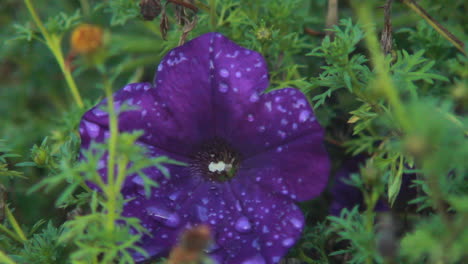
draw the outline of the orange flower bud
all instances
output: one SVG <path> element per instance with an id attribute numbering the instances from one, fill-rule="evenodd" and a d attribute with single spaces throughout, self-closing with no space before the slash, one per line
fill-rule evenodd
<path id="1" fill-rule="evenodd" d="M 97 26 L 88 24 L 82 24 L 73 30 L 71 37 L 71 46 L 73 51 L 80 54 L 87 54 L 92 53 L 96 51 L 103 45 L 104 33 L 103 29 Z"/>

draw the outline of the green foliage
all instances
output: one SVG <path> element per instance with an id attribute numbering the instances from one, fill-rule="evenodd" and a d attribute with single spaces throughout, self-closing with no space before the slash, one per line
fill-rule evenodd
<path id="1" fill-rule="evenodd" d="M 20 251 L 18 255 L 15 259 L 20 263 L 34 263 L 41 264 L 58 263 L 56 264 L 64 263 L 65 245 L 59 242 L 58 240 L 63 230 L 62 228 L 55 228 L 50 221 L 47 226 L 43 229 L 41 233 L 33 235 L 28 241 L 23 244 L 24 248 Z"/>
<path id="2" fill-rule="evenodd" d="M 377 253 L 375 246 L 375 235 L 373 234 L 373 230 L 369 230 L 365 225 L 372 227 L 372 223 L 366 222 L 371 219 L 367 219 L 360 214 L 357 207 L 356 207 L 349 211 L 345 208 L 341 213 L 339 217 L 330 216 L 329 219 L 331 223 L 328 231 L 339 235 L 338 242 L 343 240 L 351 242 L 347 248 L 333 252 L 331 255 L 346 254 L 351 254 L 352 258 L 346 263 L 365 263 L 369 258 L 373 261 L 368 263 L 383 263 L 382 258 Z"/>
<path id="3" fill-rule="evenodd" d="M 309 263 L 400 263 L 410 264 L 463 263 L 468 236 L 466 227 L 468 196 L 467 176 L 468 144 L 466 138 L 468 134 L 468 57 L 456 49 L 429 24 L 400 2 L 392 1 L 393 49 L 379 65 L 375 55 L 381 52 L 368 41 L 382 31 L 383 13 L 378 8 L 384 1 L 355 1 L 339 6 L 340 21 L 323 36 L 328 1 L 284 0 L 199 0 L 191 2 L 198 8 L 196 25 L 186 40 L 210 31 L 220 32 L 241 45 L 262 53 L 268 65 L 271 90 L 292 86 L 302 90 L 313 104 L 317 118 L 326 130 L 327 146 L 334 167 L 358 155 L 367 159 L 360 170 L 352 175 L 348 183 L 361 191 L 366 210 L 343 210 L 340 216 L 326 217 L 330 199 L 326 193 L 316 201 L 301 206 L 309 215 L 302 238 L 287 256 Z M 142 132 L 115 134 L 115 140 L 93 145 L 89 151 L 80 151 L 78 126 L 84 112 L 104 97 L 103 88 L 116 90 L 129 82 L 152 81 L 155 67 L 167 51 L 177 46 L 182 39 L 184 26 L 177 23 L 175 4 L 163 0 L 168 18 L 167 42 L 163 40 L 159 28 L 160 16 L 151 22 L 141 20 L 138 0 L 88 1 L 65 1 L 52 5 L 44 0 L 31 1 L 52 40 L 47 40 L 21 1 L 5 0 L 0 7 L 0 39 L 2 43 L 0 51 L 0 109 L 1 115 L 0 146 L 0 179 L 7 197 L 0 197 L 0 210 L 9 204 L 15 214 L 0 221 L 0 262 L 39 263 L 134 263 L 129 252 L 142 250 L 135 244 L 141 237 L 133 231 L 146 232 L 138 220 L 121 216 L 124 202 L 119 184 L 110 185 L 96 172 L 106 162 L 112 162 L 124 173 L 114 179 L 137 175 L 142 179 L 147 197 L 159 184 L 145 175 L 144 168 L 155 167 L 169 177 L 165 164 L 185 165 L 164 157 L 148 158 L 145 148 L 135 143 Z M 449 7 L 434 0 L 422 0 L 417 3 L 466 44 L 467 19 L 462 0 L 455 0 Z M 77 25 L 84 22 L 99 25 L 106 32 L 102 50 L 92 56 L 75 56 L 66 39 Z M 373 208 L 379 199 L 393 208 L 394 218 L 400 222 L 402 236 L 393 240 L 399 246 L 395 256 L 385 256 L 377 244 L 381 236 Z M 84 100 L 84 108 L 73 102 L 62 75 L 69 69 Z M 414 175 L 415 196 L 403 201 L 405 187 L 403 178 L 410 174 Z M 116 148 L 115 160 L 107 159 L 111 145 Z M 44 228 L 37 232 L 43 222 L 36 219 L 54 220 Z M 373 8 L 371 14 L 359 11 L 366 6 Z M 374 14 L 373 23 L 363 23 Z M 25 241 L 17 236 L 25 231 Z M 153 263 L 164 263 L 166 259 L 157 259 Z M 90 181 L 99 191 L 91 190 Z M 388 77 L 386 84 L 381 76 Z M 312 30 L 318 34 L 306 34 Z"/>

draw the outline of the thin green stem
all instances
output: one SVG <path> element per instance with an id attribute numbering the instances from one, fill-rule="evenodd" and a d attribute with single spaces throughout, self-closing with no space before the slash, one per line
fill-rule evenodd
<path id="1" fill-rule="evenodd" d="M 6 216 L 16 233 L 16 234 L 22 241 L 22 243 L 26 241 L 27 241 L 27 239 L 24 233 L 20 227 L 14 216 L 8 206 L 5 206 L 5 210 Z"/>
<path id="2" fill-rule="evenodd" d="M 401 127 L 405 131 L 410 128 L 410 124 L 406 117 L 405 111 L 397 90 L 394 86 L 390 76 L 388 66 L 384 56 L 380 48 L 379 42 L 377 38 L 377 35 L 373 26 L 372 12 L 366 3 L 358 3 L 354 2 L 353 6 L 357 12 L 359 18 L 364 26 L 366 33 L 365 39 L 377 76 L 376 84 L 375 86 L 380 89 L 382 93 L 387 99 L 394 112 L 395 116 Z"/>
<path id="3" fill-rule="evenodd" d="M 45 40 L 45 43 L 55 57 L 64 76 L 68 86 L 77 105 L 81 108 L 85 107 L 76 84 L 71 74 L 70 70 L 66 67 L 64 57 L 60 45 L 61 40 L 58 36 L 50 34 L 44 26 L 32 4 L 30 0 L 24 0 L 27 8 L 35 23 L 38 27 Z"/>
<path id="4" fill-rule="evenodd" d="M 116 197 L 117 195 L 115 187 L 115 173 L 116 151 L 118 136 L 118 122 L 116 113 L 114 107 L 114 100 L 112 92 L 111 83 L 106 77 L 104 83 L 104 88 L 107 100 L 107 108 L 109 116 L 109 125 L 110 133 L 108 150 L 107 179 L 107 184 L 106 193 L 108 201 L 108 218 L 107 227 L 109 231 L 113 231 L 115 226 L 116 214 Z"/>
<path id="5" fill-rule="evenodd" d="M 214 30 L 216 26 L 216 0 L 210 0 L 209 4 L 210 10 L 210 21 L 211 29 Z"/>
<path id="6" fill-rule="evenodd" d="M 9 264 L 17 264 L 14 261 L 1 251 L 0 252 L 0 263 Z"/>
<path id="7" fill-rule="evenodd" d="M 4 232 L 5 234 L 14 240 L 22 244 L 22 243 L 26 242 L 23 240 L 13 232 L 11 231 L 3 225 L 1 223 L 0 225 L 0 231 Z"/>

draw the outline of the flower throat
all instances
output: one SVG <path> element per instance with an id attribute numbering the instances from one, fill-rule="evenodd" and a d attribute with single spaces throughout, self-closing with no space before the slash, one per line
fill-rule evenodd
<path id="1" fill-rule="evenodd" d="M 209 180 L 213 181 L 222 182 L 232 179 L 236 174 L 240 164 L 240 154 L 232 148 L 228 143 L 221 139 L 217 138 L 201 146 L 200 150 L 194 154 L 190 165 L 192 173 L 200 174 Z"/>

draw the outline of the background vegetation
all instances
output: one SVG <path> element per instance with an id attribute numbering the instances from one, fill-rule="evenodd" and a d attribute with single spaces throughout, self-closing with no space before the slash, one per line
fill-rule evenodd
<path id="1" fill-rule="evenodd" d="M 241 45 L 258 51 L 265 56 L 270 71 L 271 89 L 294 86 L 307 94 L 320 122 L 326 129 L 326 143 L 333 165 L 329 189 L 335 186 L 335 172 L 355 156 L 364 157 L 361 169 L 353 172 L 350 183 L 361 190 L 366 207 L 344 209 L 339 216 L 329 216 L 329 207 L 334 198 L 328 190 L 319 198 L 301 205 L 307 217 L 307 226 L 302 237 L 286 258 L 309 263 L 466 263 L 468 239 L 468 187 L 466 183 L 468 154 L 468 103 L 466 34 L 468 25 L 466 1 L 455 0 L 448 3 L 434 0 L 408 1 L 340 1 L 336 10 L 332 7 L 337 1 L 315 0 L 243 0 L 141 1 L 145 3 L 161 3 L 160 8 L 140 10 L 140 1 L 132 0 L 95 1 L 91 0 L 59 1 L 2 0 L 0 11 L 0 196 L 0 263 L 133 263 L 127 250 L 134 249 L 139 236 L 128 233 L 129 228 L 142 229 L 137 220 L 107 213 L 122 206 L 118 183 L 103 184 L 103 195 L 90 190 L 84 181 L 99 181 L 95 171 L 100 155 L 111 145 L 126 155 L 116 164 L 123 167 L 130 162 L 139 163 L 141 168 L 175 161 L 163 159 L 147 160 L 142 150 L 132 144 L 139 135 L 114 133 L 114 138 L 97 153 L 88 153 L 89 163 L 78 162 L 79 142 L 77 127 L 83 113 L 112 92 L 131 82 L 152 80 L 155 68 L 166 52 L 187 40 L 210 31 L 220 32 Z M 91 24 L 101 29 L 97 35 L 103 38 L 94 49 L 82 51 L 70 40 L 74 30 L 82 24 Z M 410 175 L 415 194 L 405 195 L 407 188 L 401 184 L 405 175 Z M 385 213 L 375 213 L 374 208 L 379 198 L 391 208 Z M 148 187 L 157 184 L 146 179 Z M 124 224 L 117 226 L 115 220 L 121 220 Z"/>

